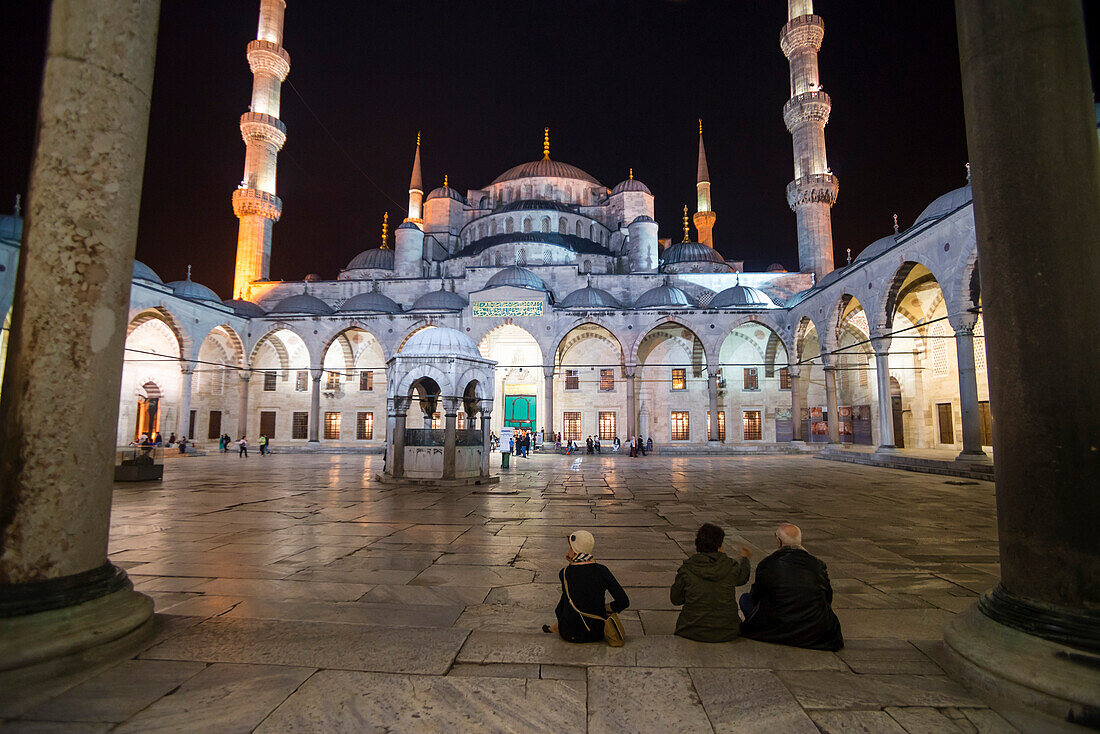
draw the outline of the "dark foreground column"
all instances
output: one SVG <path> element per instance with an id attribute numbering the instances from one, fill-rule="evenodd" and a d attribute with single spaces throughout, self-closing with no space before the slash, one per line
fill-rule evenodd
<path id="1" fill-rule="evenodd" d="M 800 370 L 800 366 L 791 365 L 788 368 L 790 378 L 791 392 L 792 436 L 792 442 L 803 442 L 801 416 L 802 404 Z"/>
<path id="2" fill-rule="evenodd" d="M 457 441 L 456 430 L 457 408 L 458 398 L 443 398 L 444 420 L 444 445 L 442 475 L 442 479 L 456 479 L 456 449 Z"/>
<path id="3" fill-rule="evenodd" d="M 1100 494 L 1095 489 L 1100 470 L 1100 380 L 1096 380 L 1097 348 L 1082 338 L 1082 320 L 1096 314 L 1096 285 L 1100 280 L 1100 164 L 1081 1 L 1007 2 L 1001 0 L 956 0 L 968 145 L 972 163 L 974 201 L 994 429 L 1001 582 L 975 609 L 955 619 L 945 632 L 945 641 L 986 688 L 1066 717 L 1100 724 L 1100 671 L 1083 659 L 1082 651 L 1100 654 Z"/>
<path id="4" fill-rule="evenodd" d="M 125 574 L 106 561 L 113 477 L 112 468 L 132 266 L 137 229 L 159 9 L 159 0 L 54 0 L 22 252 L 20 257 L 4 389 L 0 407 L 0 669 L 20 667 L 117 640 L 144 624 L 152 613 L 152 600 L 134 592 Z M 61 450 L 45 437 L 80 436 Z"/>

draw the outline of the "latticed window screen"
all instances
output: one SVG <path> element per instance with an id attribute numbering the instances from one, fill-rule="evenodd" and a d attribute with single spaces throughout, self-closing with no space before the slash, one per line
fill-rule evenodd
<path id="1" fill-rule="evenodd" d="M 304 439 L 308 438 L 308 412 L 294 412 L 292 418 L 292 426 L 291 439 Z"/>
<path id="2" fill-rule="evenodd" d="M 942 320 L 936 322 L 929 328 L 933 366 L 933 375 L 938 376 L 946 376 L 949 372 L 948 349 L 950 340 L 947 338 L 950 334 L 946 321 Z"/>
<path id="3" fill-rule="evenodd" d="M 791 376 L 788 368 L 784 367 L 785 368 L 780 368 L 779 372 L 780 390 L 791 390 Z"/>
<path id="4" fill-rule="evenodd" d="M 273 371 L 266 371 L 264 374 L 264 380 L 263 391 L 276 391 L 277 385 L 277 373 Z"/>
<path id="5" fill-rule="evenodd" d="M 974 343 L 975 365 L 977 370 L 986 370 L 986 354 L 984 334 L 984 324 L 983 317 L 979 314 L 973 333 Z"/>
<path id="6" fill-rule="evenodd" d="M 717 413 L 718 425 L 718 441 L 724 442 L 726 439 L 726 433 L 725 412 L 721 411 Z M 707 410 L 707 439 L 712 441 L 711 416 L 711 412 Z"/>
<path id="7" fill-rule="evenodd" d="M 324 439 L 340 439 L 341 413 L 337 412 L 326 412 L 324 415 Z"/>
<path id="8" fill-rule="evenodd" d="M 331 390 L 335 390 L 339 388 L 341 381 L 339 372 L 329 371 L 327 374 L 326 389 Z"/>
<path id="9" fill-rule="evenodd" d="M 467 430 L 467 416 L 465 412 L 458 412 L 456 419 L 456 430 Z"/>
<path id="10" fill-rule="evenodd" d="M 374 384 L 373 377 L 373 371 L 366 370 L 360 371 L 359 378 L 359 391 L 373 391 Z"/>
<path id="11" fill-rule="evenodd" d="M 701 308 L 708 308 L 710 304 L 714 298 L 717 294 L 708 291 L 700 295 L 698 300 Z"/>
<path id="12" fill-rule="evenodd" d="M 577 412 L 565 412 L 563 415 L 563 424 L 564 428 L 563 435 L 564 440 L 569 441 L 579 441 L 581 438 L 581 413 Z"/>
<path id="13" fill-rule="evenodd" d="M 743 411 L 743 430 L 744 440 L 762 440 L 762 432 L 761 411 L 756 410 L 752 411 Z"/>
<path id="14" fill-rule="evenodd" d="M 431 425 L 431 429 L 442 429 L 443 427 L 442 415 L 438 412 L 432 414 Z"/>
<path id="15" fill-rule="evenodd" d="M 598 417 L 598 428 L 599 436 L 601 441 L 612 441 L 616 435 L 616 412 L 599 412 Z"/>
<path id="16" fill-rule="evenodd" d="M 686 441 L 690 439 L 689 418 L 689 411 L 673 411 L 671 414 L 671 440 L 676 441 Z"/>
<path id="17" fill-rule="evenodd" d="M 373 412 L 358 412 L 356 424 L 356 440 L 373 440 Z"/>
<path id="18" fill-rule="evenodd" d="M 307 391 L 308 387 L 308 372 L 303 370 L 296 373 L 295 390 L 299 392 Z"/>
<path id="19" fill-rule="evenodd" d="M 744 368 L 743 381 L 743 389 L 747 391 L 754 391 L 759 390 L 759 375 L 758 368 L 753 367 L 751 368 Z"/>
<path id="20" fill-rule="evenodd" d="M 600 391 L 612 391 L 615 389 L 614 382 L 614 369 L 600 369 Z"/>
<path id="21" fill-rule="evenodd" d="M 858 371 L 859 375 L 858 382 L 860 387 L 868 387 L 868 375 L 870 368 L 869 362 L 871 358 L 865 357 L 861 363 Z"/>
<path id="22" fill-rule="evenodd" d="M 686 368 L 673 368 L 671 372 L 671 376 L 672 390 L 686 390 Z"/>
<path id="23" fill-rule="evenodd" d="M 579 370 L 575 369 L 566 369 L 565 374 L 565 390 L 579 390 Z"/>

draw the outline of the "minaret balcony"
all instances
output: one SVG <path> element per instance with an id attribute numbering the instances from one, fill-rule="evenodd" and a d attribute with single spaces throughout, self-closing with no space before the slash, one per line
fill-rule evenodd
<path id="1" fill-rule="evenodd" d="M 258 215 L 276 222 L 280 219 L 283 207 L 281 199 L 274 194 L 262 190 L 246 188 L 238 188 L 233 192 L 232 199 L 234 213 L 239 218 L 252 215 Z"/>
<path id="2" fill-rule="evenodd" d="M 277 149 L 281 149 L 287 140 L 287 132 L 285 124 L 278 118 L 265 113 L 253 112 L 247 112 L 240 117 L 240 128 L 244 142 L 260 141 L 274 145 Z"/>
<path id="3" fill-rule="evenodd" d="M 824 21 L 819 15 L 803 15 L 792 19 L 783 27 L 780 37 L 780 45 L 785 57 L 790 58 L 793 53 L 809 48 L 816 52 L 820 50 L 824 34 Z"/>
<path id="4" fill-rule="evenodd" d="M 835 203 L 839 189 L 839 183 L 836 176 L 826 173 L 805 175 L 792 181 L 787 185 L 786 192 L 788 204 L 792 210 L 802 205 L 820 203 L 825 203 L 831 206 Z"/>
<path id="5" fill-rule="evenodd" d="M 831 110 L 831 99 L 828 94 L 821 90 L 800 93 L 794 96 L 786 102 L 783 108 L 783 116 L 785 124 L 789 132 L 793 132 L 795 127 L 808 121 L 819 121 L 822 125 L 827 124 Z"/>
<path id="6" fill-rule="evenodd" d="M 289 72 L 290 64 L 290 56 L 281 45 L 268 41 L 256 39 L 250 42 L 247 47 L 247 58 L 253 74 L 269 73 L 278 78 L 281 82 L 285 80 Z"/>

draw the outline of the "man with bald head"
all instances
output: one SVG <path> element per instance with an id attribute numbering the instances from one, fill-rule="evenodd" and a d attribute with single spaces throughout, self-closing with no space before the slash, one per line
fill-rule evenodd
<path id="1" fill-rule="evenodd" d="M 839 621 L 831 608 L 833 593 L 825 564 L 802 548 L 802 531 L 793 524 L 782 524 L 776 530 L 777 550 L 759 563 L 751 590 L 740 598 L 740 606 L 745 617 L 740 630 L 744 637 L 760 641 L 813 649 L 838 650 L 844 645 Z"/>

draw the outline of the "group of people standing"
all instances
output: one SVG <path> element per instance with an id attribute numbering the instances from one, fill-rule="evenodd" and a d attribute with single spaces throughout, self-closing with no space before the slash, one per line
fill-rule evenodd
<path id="1" fill-rule="evenodd" d="M 219 450 L 223 453 L 228 453 L 230 444 L 236 444 L 239 458 L 247 458 L 249 445 L 246 435 L 234 442 L 228 434 L 222 434 L 219 438 Z M 269 440 L 266 435 L 261 434 L 258 441 L 260 455 L 263 456 L 271 453 Z"/>
<path id="2" fill-rule="evenodd" d="M 629 442 L 630 450 L 630 457 L 644 456 L 653 451 L 653 441 L 651 436 L 644 443 L 640 435 L 636 437 L 631 435 Z"/>
<path id="3" fill-rule="evenodd" d="M 831 607 L 833 592 L 825 564 L 803 548 L 801 530 L 793 524 L 781 524 L 775 531 L 777 550 L 758 564 L 754 584 L 738 598 L 736 588 L 749 582 L 751 550 L 743 546 L 736 561 L 724 552 L 725 531 L 710 522 L 697 529 L 694 554 L 683 562 L 669 591 L 671 603 L 681 607 L 674 634 L 701 642 L 727 642 L 741 636 L 759 641 L 812 649 L 836 651 L 844 646 L 840 623 Z M 604 639 L 604 627 L 590 620 L 616 614 L 629 607 L 629 598 L 610 570 L 594 560 L 595 539 L 589 531 L 579 530 L 569 535 L 565 567 L 558 573 L 562 594 L 555 610 L 556 623 L 542 626 L 543 632 L 556 633 L 568 642 L 594 642 Z"/>

